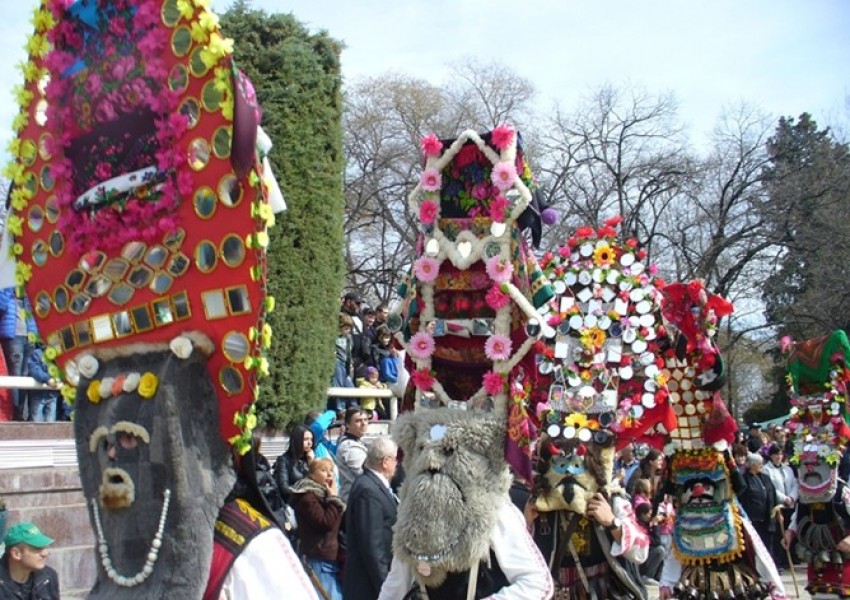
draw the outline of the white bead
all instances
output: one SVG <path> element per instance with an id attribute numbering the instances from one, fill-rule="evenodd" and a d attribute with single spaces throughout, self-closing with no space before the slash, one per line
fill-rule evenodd
<path id="1" fill-rule="evenodd" d="M 158 549 L 161 547 L 162 543 L 160 539 L 154 539 L 152 545 L 152 546 L 154 549 Z"/>

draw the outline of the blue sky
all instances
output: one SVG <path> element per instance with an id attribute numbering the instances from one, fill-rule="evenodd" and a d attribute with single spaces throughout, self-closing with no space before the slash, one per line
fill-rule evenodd
<path id="1" fill-rule="evenodd" d="M 713 0 L 709 2 L 666 0 L 366 0 L 253 0 L 252 6 L 271 12 L 291 12 L 313 30 L 323 29 L 346 43 L 342 70 L 347 81 L 391 71 L 415 75 L 437 83 L 446 80 L 448 63 L 468 56 L 501 61 L 532 81 L 538 90 L 540 106 L 547 107 L 556 101 L 568 108 L 591 89 L 605 83 L 638 85 L 650 92 L 672 91 L 679 100 L 680 113 L 697 138 L 708 132 L 725 106 L 746 100 L 776 117 L 810 111 L 821 124 L 850 122 L 850 3 L 842 0 Z M 31 27 L 28 21 L 37 2 L 30 0 L 3 0 L 0 40 L 0 149 L 4 157 L 15 109 L 10 88 L 21 80 L 15 64 L 25 59 L 23 47 Z M 213 0 L 214 9 L 224 11 L 231 0 Z"/>

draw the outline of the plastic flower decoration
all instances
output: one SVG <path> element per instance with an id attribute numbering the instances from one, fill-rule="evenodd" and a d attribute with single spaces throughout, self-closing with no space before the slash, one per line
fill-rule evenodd
<path id="1" fill-rule="evenodd" d="M 489 277 L 496 283 L 505 283 L 509 282 L 513 273 L 513 267 L 511 263 L 507 261 L 503 261 L 499 256 L 494 256 L 487 260 L 486 265 L 486 271 Z"/>
<path id="2" fill-rule="evenodd" d="M 593 256 L 595 265 L 602 267 L 609 267 L 614 261 L 614 252 L 611 246 L 607 244 L 601 244 L 596 249 Z"/>
<path id="3" fill-rule="evenodd" d="M 433 192 L 439 191 L 442 186 L 442 178 L 440 172 L 434 168 L 428 168 L 423 171 L 420 177 L 420 186 L 424 191 Z"/>
<path id="4" fill-rule="evenodd" d="M 499 190 L 504 191 L 511 188 L 518 177 L 515 165 L 508 162 L 501 162 L 495 165 L 491 173 L 491 179 L 493 183 Z"/>
<path id="5" fill-rule="evenodd" d="M 497 311 L 510 303 L 510 296 L 502 291 L 498 285 L 495 285 L 490 288 L 485 297 L 488 306 L 495 311 Z"/>
<path id="6" fill-rule="evenodd" d="M 421 391 L 430 391 L 432 388 L 435 382 L 434 376 L 428 368 L 423 368 L 415 370 L 412 374 L 411 378 L 416 388 Z"/>
<path id="7" fill-rule="evenodd" d="M 435 342 L 432 336 L 426 332 L 419 332 L 410 339 L 408 351 L 412 357 L 420 360 L 429 358 L 433 353 L 435 349 Z"/>
<path id="8" fill-rule="evenodd" d="M 436 137 L 434 133 L 429 133 L 428 135 L 423 137 L 420 142 L 422 151 L 425 157 L 435 157 L 439 156 L 443 146 L 442 142 Z"/>
<path id="9" fill-rule="evenodd" d="M 418 280 L 424 283 L 433 283 L 436 279 L 439 273 L 440 266 L 440 262 L 434 258 L 426 256 L 418 258 L 414 263 L 414 273 Z"/>
<path id="10" fill-rule="evenodd" d="M 503 150 L 511 144 L 515 138 L 516 132 L 515 128 L 510 124 L 501 124 L 494 129 L 491 136 L 491 140 L 494 147 L 499 150 Z"/>
<path id="11" fill-rule="evenodd" d="M 485 355 L 492 361 L 501 361 L 506 360 L 510 357 L 512 348 L 512 343 L 509 337 L 501 334 L 495 334 L 490 336 L 485 343 Z"/>
<path id="12" fill-rule="evenodd" d="M 504 390 L 505 380 L 504 376 L 502 374 L 492 371 L 488 371 L 483 377 L 483 386 L 486 392 L 491 396 L 499 394 Z"/>
<path id="13" fill-rule="evenodd" d="M 423 224 L 430 225 L 434 223 L 439 213 L 439 206 L 434 202 L 430 200 L 425 200 L 420 204 L 419 211 L 419 216 L 420 220 Z"/>

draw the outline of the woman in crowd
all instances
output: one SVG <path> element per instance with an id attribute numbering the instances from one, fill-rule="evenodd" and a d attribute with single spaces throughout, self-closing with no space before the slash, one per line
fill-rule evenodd
<path id="1" fill-rule="evenodd" d="M 632 496 L 634 496 L 637 481 L 641 479 L 647 479 L 650 483 L 650 494 L 649 498 L 654 502 L 655 496 L 659 491 L 660 482 L 664 465 L 664 455 L 658 450 L 653 448 L 648 450 L 647 454 L 640 460 L 639 467 L 632 474 L 626 484 L 626 492 Z"/>
<path id="2" fill-rule="evenodd" d="M 297 424 L 290 430 L 290 441 L 286 452 L 280 455 L 275 464 L 274 469 L 275 480 L 283 500 L 291 506 L 291 493 L 296 483 L 306 477 L 309 471 L 309 465 L 314 460 L 313 443 L 313 434 L 308 427 L 302 424 Z"/>
<path id="3" fill-rule="evenodd" d="M 338 560 L 339 548 L 339 536 L 345 505 L 338 495 L 336 479 L 334 475 L 334 462 L 329 458 L 315 459 L 310 463 L 308 476 L 297 483 L 292 490 L 292 499 L 299 528 L 299 549 L 306 559 L 328 596 L 332 600 L 343 600 L 338 578 L 340 567 Z"/>
<path id="4" fill-rule="evenodd" d="M 763 458 L 758 454 L 752 453 L 747 456 L 746 465 L 747 469 L 743 475 L 746 487 L 738 493 L 738 498 L 753 526 L 761 538 L 766 548 L 772 548 L 771 532 L 774 528 L 772 516 L 772 511 L 777 502 L 776 490 L 769 476 L 762 472 L 763 466 Z"/>

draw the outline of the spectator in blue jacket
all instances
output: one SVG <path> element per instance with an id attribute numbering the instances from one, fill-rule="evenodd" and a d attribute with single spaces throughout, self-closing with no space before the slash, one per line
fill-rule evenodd
<path id="1" fill-rule="evenodd" d="M 30 390 L 28 394 L 29 419 L 34 422 L 54 422 L 57 418 L 57 408 L 59 404 L 59 382 L 49 374 L 44 358 L 42 347 L 37 343 L 32 349 L 27 366 L 27 372 L 36 382 L 48 385 L 54 389 L 36 390 Z"/>
<path id="2" fill-rule="evenodd" d="M 32 349 L 29 339 L 29 334 L 38 334 L 32 315 L 31 306 L 26 298 L 16 298 L 14 287 L 0 288 L 0 342 L 7 365 L 8 375 L 15 376 L 23 376 L 28 375 L 26 369 Z M 15 414 L 15 419 L 22 421 L 27 420 L 28 410 L 25 391 L 12 388 L 11 393 Z"/>

